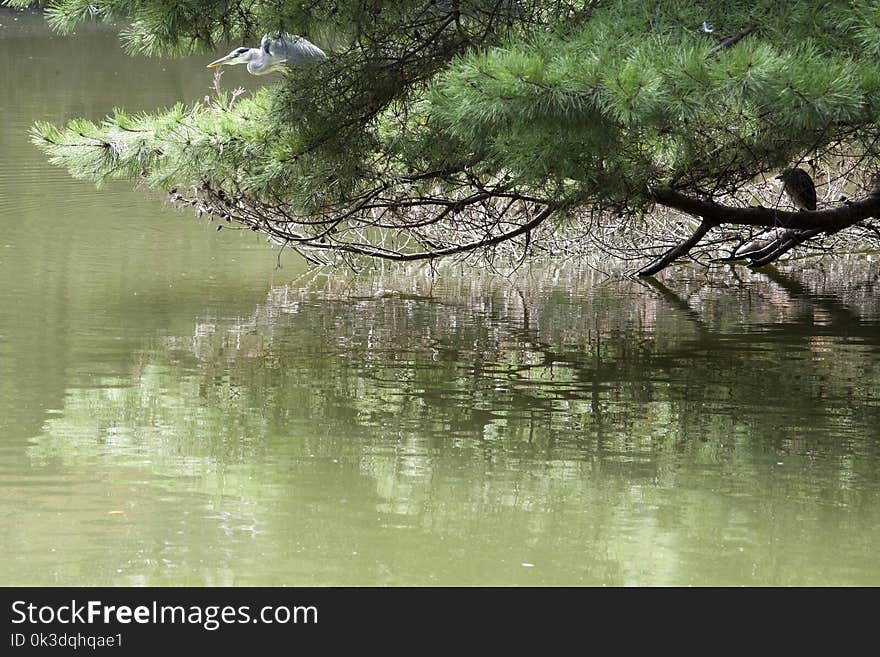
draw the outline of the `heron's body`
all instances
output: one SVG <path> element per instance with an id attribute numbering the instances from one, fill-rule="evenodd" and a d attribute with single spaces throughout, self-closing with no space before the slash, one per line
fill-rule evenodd
<path id="1" fill-rule="evenodd" d="M 776 177 L 783 181 L 783 189 L 797 208 L 801 210 L 815 211 L 817 207 L 817 196 L 815 186 L 813 181 L 809 174 L 803 169 L 797 167 L 785 169 Z"/>
<path id="2" fill-rule="evenodd" d="M 264 75 L 279 70 L 285 66 L 298 65 L 308 61 L 326 58 L 326 54 L 318 47 L 302 37 L 287 34 L 272 38 L 268 35 L 263 36 L 260 48 L 251 48 L 241 47 L 234 50 L 228 55 L 207 65 L 212 68 L 224 65 L 246 64 L 248 72 L 254 75 Z"/>

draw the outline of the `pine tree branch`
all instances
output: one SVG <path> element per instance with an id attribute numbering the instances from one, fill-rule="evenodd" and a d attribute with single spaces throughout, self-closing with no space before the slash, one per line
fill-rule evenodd
<path id="1" fill-rule="evenodd" d="M 750 266 L 753 268 L 761 267 L 773 262 L 792 249 L 811 238 L 823 233 L 823 229 L 811 229 L 805 230 L 789 236 L 785 239 L 776 244 L 774 249 L 762 257 L 756 258 Z"/>
<path id="2" fill-rule="evenodd" d="M 707 56 L 710 57 L 721 51 L 732 47 L 755 30 L 755 27 L 750 27 L 745 30 L 737 34 L 725 37 L 715 46 L 709 50 Z"/>
<path id="3" fill-rule="evenodd" d="M 687 254 L 711 229 L 717 225 L 717 223 L 704 218 L 694 233 L 689 237 L 681 242 L 654 261 L 637 272 L 638 276 L 652 276 L 666 267 L 680 257 Z"/>
<path id="4" fill-rule="evenodd" d="M 348 243 L 333 243 L 323 244 L 311 242 L 307 245 L 314 249 L 329 250 L 404 262 L 420 260 L 427 260 L 479 250 L 497 245 L 524 234 L 528 234 L 539 226 L 559 208 L 554 205 L 549 205 L 529 221 L 510 231 L 467 243 L 443 248 L 430 249 L 425 251 L 408 253 L 393 251 L 370 245 L 359 245 Z"/>
<path id="5" fill-rule="evenodd" d="M 671 188 L 656 188 L 651 193 L 658 204 L 701 218 L 701 222 L 695 233 L 637 272 L 639 276 L 653 276 L 680 257 L 687 254 L 713 227 L 725 224 L 745 225 L 772 228 L 802 229 L 802 232 L 790 235 L 753 262 L 752 267 L 759 267 L 771 263 L 801 243 L 824 232 L 833 233 L 866 219 L 878 216 L 880 212 L 880 195 L 871 195 L 863 199 L 826 210 L 809 212 L 793 212 L 760 206 L 743 208 L 722 205 L 713 202 L 687 196 Z"/>
<path id="6" fill-rule="evenodd" d="M 655 188 L 652 192 L 653 198 L 659 204 L 710 221 L 715 225 L 730 224 L 772 228 L 776 227 L 810 229 L 820 229 L 827 232 L 835 232 L 866 219 L 880 216 L 880 195 L 874 195 L 829 209 L 811 212 L 782 210 L 760 206 L 746 207 L 737 207 L 722 205 L 714 202 L 687 196 L 671 188 Z"/>

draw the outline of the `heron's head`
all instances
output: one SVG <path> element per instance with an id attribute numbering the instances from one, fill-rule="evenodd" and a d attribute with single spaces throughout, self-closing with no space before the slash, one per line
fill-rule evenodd
<path id="1" fill-rule="evenodd" d="M 216 60 L 206 66 L 210 68 L 218 67 L 224 65 L 234 65 L 247 63 L 252 57 L 256 50 L 244 47 L 240 47 L 235 49 L 226 56 Z"/>
<path id="2" fill-rule="evenodd" d="M 802 181 L 804 177 L 809 178 L 809 174 L 803 169 L 798 167 L 792 168 L 784 168 L 775 178 L 782 181 L 785 183 L 796 183 Z"/>

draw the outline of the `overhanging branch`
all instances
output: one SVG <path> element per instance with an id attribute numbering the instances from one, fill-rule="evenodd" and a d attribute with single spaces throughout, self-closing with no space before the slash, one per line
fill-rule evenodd
<path id="1" fill-rule="evenodd" d="M 831 232 L 850 226 L 860 221 L 880 215 L 880 195 L 874 195 L 829 209 L 809 212 L 780 210 L 761 206 L 747 207 L 733 207 L 687 196 L 670 188 L 655 188 L 652 194 L 657 203 L 709 221 L 716 225 L 729 224 L 762 227 L 775 227 L 812 229 L 816 228 Z"/>
<path id="2" fill-rule="evenodd" d="M 549 205 L 527 222 L 516 228 L 507 232 L 490 236 L 480 240 L 454 246 L 419 252 L 403 253 L 368 245 L 362 245 L 336 242 L 324 244 L 311 242 L 306 245 L 310 248 L 321 250 L 332 250 L 402 262 L 433 259 L 477 250 L 497 245 L 521 235 L 527 234 L 541 224 L 559 208 L 555 205 Z"/>
<path id="3" fill-rule="evenodd" d="M 771 262 L 807 239 L 822 233 L 833 233 L 867 219 L 880 215 L 880 194 L 873 194 L 865 198 L 822 211 L 799 211 L 795 212 L 760 206 L 744 207 L 729 206 L 685 195 L 671 188 L 662 187 L 652 190 L 653 199 L 660 205 L 686 213 L 701 219 L 701 223 L 694 233 L 638 272 L 639 276 L 650 276 L 656 274 L 677 259 L 686 254 L 714 227 L 726 224 L 772 228 L 777 227 L 800 230 L 791 232 L 794 236 L 783 240 L 754 262 L 752 266 L 759 266 Z"/>
<path id="4" fill-rule="evenodd" d="M 666 267 L 678 258 L 688 253 L 716 224 L 704 218 L 695 232 L 688 238 L 684 240 L 638 272 L 638 276 L 651 276 L 657 273 Z"/>

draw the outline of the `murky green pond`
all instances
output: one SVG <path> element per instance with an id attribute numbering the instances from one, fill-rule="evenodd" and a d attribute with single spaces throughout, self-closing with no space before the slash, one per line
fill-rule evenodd
<path id="1" fill-rule="evenodd" d="M 115 105 L 144 110 L 206 95 L 212 79 L 201 58 L 181 61 L 127 59 L 110 32 L 89 29 L 70 39 L 51 36 L 38 18 L 0 10 L 0 465 L 0 583 L 16 585 L 647 584 L 880 584 L 880 326 L 879 269 L 870 262 L 817 263 L 757 275 L 737 269 L 709 279 L 703 271 L 676 269 L 658 286 L 547 265 L 509 280 L 467 271 L 392 270 L 353 280 L 343 273 L 316 274 L 271 250 L 254 234 L 222 231 L 119 183 L 98 191 L 49 166 L 27 140 L 31 122 L 83 115 L 98 119 Z M 224 80 L 229 87 L 246 81 L 244 71 L 232 71 Z"/>

